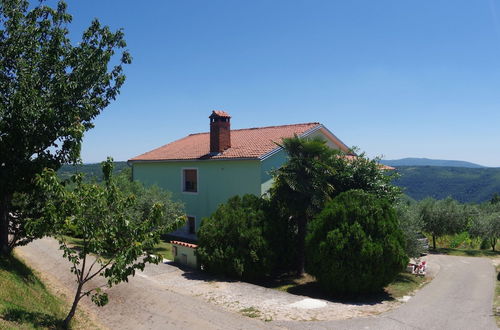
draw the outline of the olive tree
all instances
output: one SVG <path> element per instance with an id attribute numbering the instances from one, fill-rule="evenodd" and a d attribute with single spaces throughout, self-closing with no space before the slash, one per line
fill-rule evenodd
<path id="1" fill-rule="evenodd" d="M 92 121 L 117 95 L 125 79 L 122 66 L 131 62 L 130 54 L 122 49 L 126 47 L 123 31 L 114 32 L 95 19 L 84 32 L 79 42 L 73 43 L 69 38 L 68 28 L 72 18 L 64 1 L 59 1 L 54 9 L 41 0 L 31 7 L 28 0 L 0 0 L 0 233 L 0 254 L 8 254 L 14 246 L 27 243 L 43 233 L 27 234 L 25 229 L 26 215 L 19 207 L 33 190 L 33 178 L 45 168 L 58 169 L 62 164 L 75 161 L 79 156 L 83 133 L 93 127 Z"/>
<path id="2" fill-rule="evenodd" d="M 75 314 L 79 301 L 86 296 L 91 296 L 92 301 L 99 306 L 105 305 L 108 301 L 107 293 L 101 292 L 101 288 L 90 285 L 89 281 L 98 276 L 103 276 L 106 280 L 106 286 L 110 287 L 127 280 L 129 276 L 134 275 L 136 270 L 143 270 L 147 263 L 158 263 L 163 259 L 150 253 L 160 241 L 161 235 L 174 230 L 186 221 L 181 208 L 173 204 L 155 203 L 147 210 L 142 211 L 142 205 L 139 205 L 137 196 L 125 192 L 117 186 L 112 176 L 113 161 L 109 159 L 103 163 L 104 184 L 84 183 L 81 175 L 75 175 L 72 179 L 75 184 L 73 189 L 69 189 L 57 179 L 55 172 L 49 168 L 35 179 L 38 190 L 45 201 L 40 212 L 41 217 L 32 219 L 27 224 L 28 230 L 47 232 L 58 239 L 62 251 L 71 264 L 71 272 L 75 274 L 77 286 L 72 306 L 64 322 L 66 328 Z M 71 245 L 66 236 L 68 229 L 78 231 L 81 241 L 78 246 Z"/>
<path id="3" fill-rule="evenodd" d="M 424 230 L 432 235 L 432 239 L 433 249 L 436 250 L 436 238 L 449 234 L 455 234 L 461 232 L 466 229 L 468 217 L 463 205 L 462 207 L 459 203 L 449 197 L 443 200 L 436 200 L 432 198 L 427 198 L 420 202 L 420 212 L 424 225 Z"/>
<path id="4" fill-rule="evenodd" d="M 419 257 L 424 251 L 424 247 L 421 239 L 421 232 L 424 226 L 422 217 L 419 211 L 417 203 L 412 202 L 402 197 L 395 205 L 396 214 L 398 219 L 400 229 L 402 230 L 405 240 L 405 248 L 406 254 L 410 257 Z"/>

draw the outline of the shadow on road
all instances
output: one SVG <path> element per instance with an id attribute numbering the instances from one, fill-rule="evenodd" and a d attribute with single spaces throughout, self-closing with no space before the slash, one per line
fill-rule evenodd
<path id="1" fill-rule="evenodd" d="M 336 303 L 345 303 L 355 305 L 372 305 L 379 304 L 386 301 L 392 301 L 395 299 L 386 292 L 382 292 L 370 294 L 357 295 L 339 295 L 333 296 L 325 292 L 312 277 L 308 275 L 298 278 L 294 275 L 285 274 L 280 276 L 270 277 L 260 281 L 249 282 L 245 282 L 221 276 L 212 275 L 205 272 L 187 267 L 174 262 L 170 262 L 167 264 L 177 267 L 183 271 L 182 276 L 188 280 L 192 280 L 208 282 L 218 282 L 233 283 L 240 282 L 247 283 L 275 290 L 289 293 L 294 295 L 317 299 L 320 299 Z"/>

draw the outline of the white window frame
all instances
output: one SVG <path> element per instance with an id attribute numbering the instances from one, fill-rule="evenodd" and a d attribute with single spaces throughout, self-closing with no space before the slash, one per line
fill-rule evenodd
<path id="1" fill-rule="evenodd" d="M 181 169 L 181 192 L 184 194 L 188 194 L 197 195 L 199 192 L 200 191 L 199 170 L 198 168 L 190 167 L 184 167 L 182 168 Z M 185 191 L 185 170 L 196 170 L 197 190 L 196 192 Z"/>

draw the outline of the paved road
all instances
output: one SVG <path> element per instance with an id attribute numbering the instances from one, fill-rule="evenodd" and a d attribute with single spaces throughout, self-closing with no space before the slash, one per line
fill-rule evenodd
<path id="1" fill-rule="evenodd" d="M 440 269 L 435 279 L 421 290 L 404 305 L 392 311 L 378 316 L 338 321 L 333 321 L 297 324 L 293 322 L 281 322 L 276 324 L 293 329 L 414 329 L 426 329 L 482 330 L 497 329 L 492 313 L 493 290 L 495 283 L 495 272 L 490 259 L 484 258 L 460 257 L 436 255 L 432 257 L 432 261 L 440 265 Z"/>
<path id="2" fill-rule="evenodd" d="M 260 329 L 264 327 L 277 328 L 263 322 L 234 313 L 230 313 L 217 306 L 207 303 L 200 298 L 180 294 L 171 291 L 146 277 L 137 276 L 130 278 L 129 283 L 122 283 L 108 290 L 109 304 L 100 308 L 95 305 L 85 298 L 81 301 L 96 317 L 102 325 L 111 329 L 229 329 Z M 43 273 L 49 274 L 53 281 L 69 288 L 75 288 L 75 276 L 69 272 L 69 263 L 63 258 L 56 241 L 48 239 L 38 240 L 16 250 L 27 261 L 30 266 Z M 102 280 L 100 279 L 92 284 L 102 284 Z M 164 267 L 163 271 L 168 271 L 168 267 Z"/>
<path id="3" fill-rule="evenodd" d="M 170 290 L 167 286 L 149 279 L 146 275 L 136 276 L 126 284 L 121 284 L 109 290 L 110 304 L 100 309 L 87 301 L 86 304 L 103 324 L 112 329 L 251 329 L 274 328 L 307 329 L 484 329 L 497 329 L 492 313 L 493 290 L 496 276 L 490 259 L 442 256 L 429 256 L 440 269 L 435 279 L 421 290 L 407 303 L 392 311 L 378 316 L 352 319 L 340 321 L 324 321 L 306 322 L 282 321 L 264 322 L 232 313 L 192 295 L 186 295 Z M 70 287 L 74 286 L 74 279 L 65 260 L 61 258 L 56 241 L 43 239 L 19 249 L 20 254 L 36 269 L 51 276 L 62 285 Z M 161 270 L 167 278 L 169 271 L 173 271 L 173 267 L 162 267 Z M 152 267 L 149 272 L 160 270 Z"/>

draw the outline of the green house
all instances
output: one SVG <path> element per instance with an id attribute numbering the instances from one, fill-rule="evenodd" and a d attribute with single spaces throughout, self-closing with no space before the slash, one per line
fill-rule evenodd
<path id="1" fill-rule="evenodd" d="M 235 195 L 253 194 L 258 195 L 264 194 L 272 184 L 271 170 L 278 168 L 286 161 L 286 155 L 282 148 L 277 145 L 283 139 L 296 135 L 300 137 L 322 137 L 331 148 L 340 149 L 347 152 L 349 148 L 320 123 L 310 123 L 231 130 L 230 125 L 231 116 L 223 111 L 213 111 L 210 117 L 210 132 L 193 134 L 128 160 L 133 170 L 133 178 L 147 184 L 155 184 L 173 193 L 174 198 L 184 202 L 188 219 L 187 226 L 171 234 L 181 240 L 196 241 L 196 233 L 202 219 L 212 214 L 220 204 Z"/>

